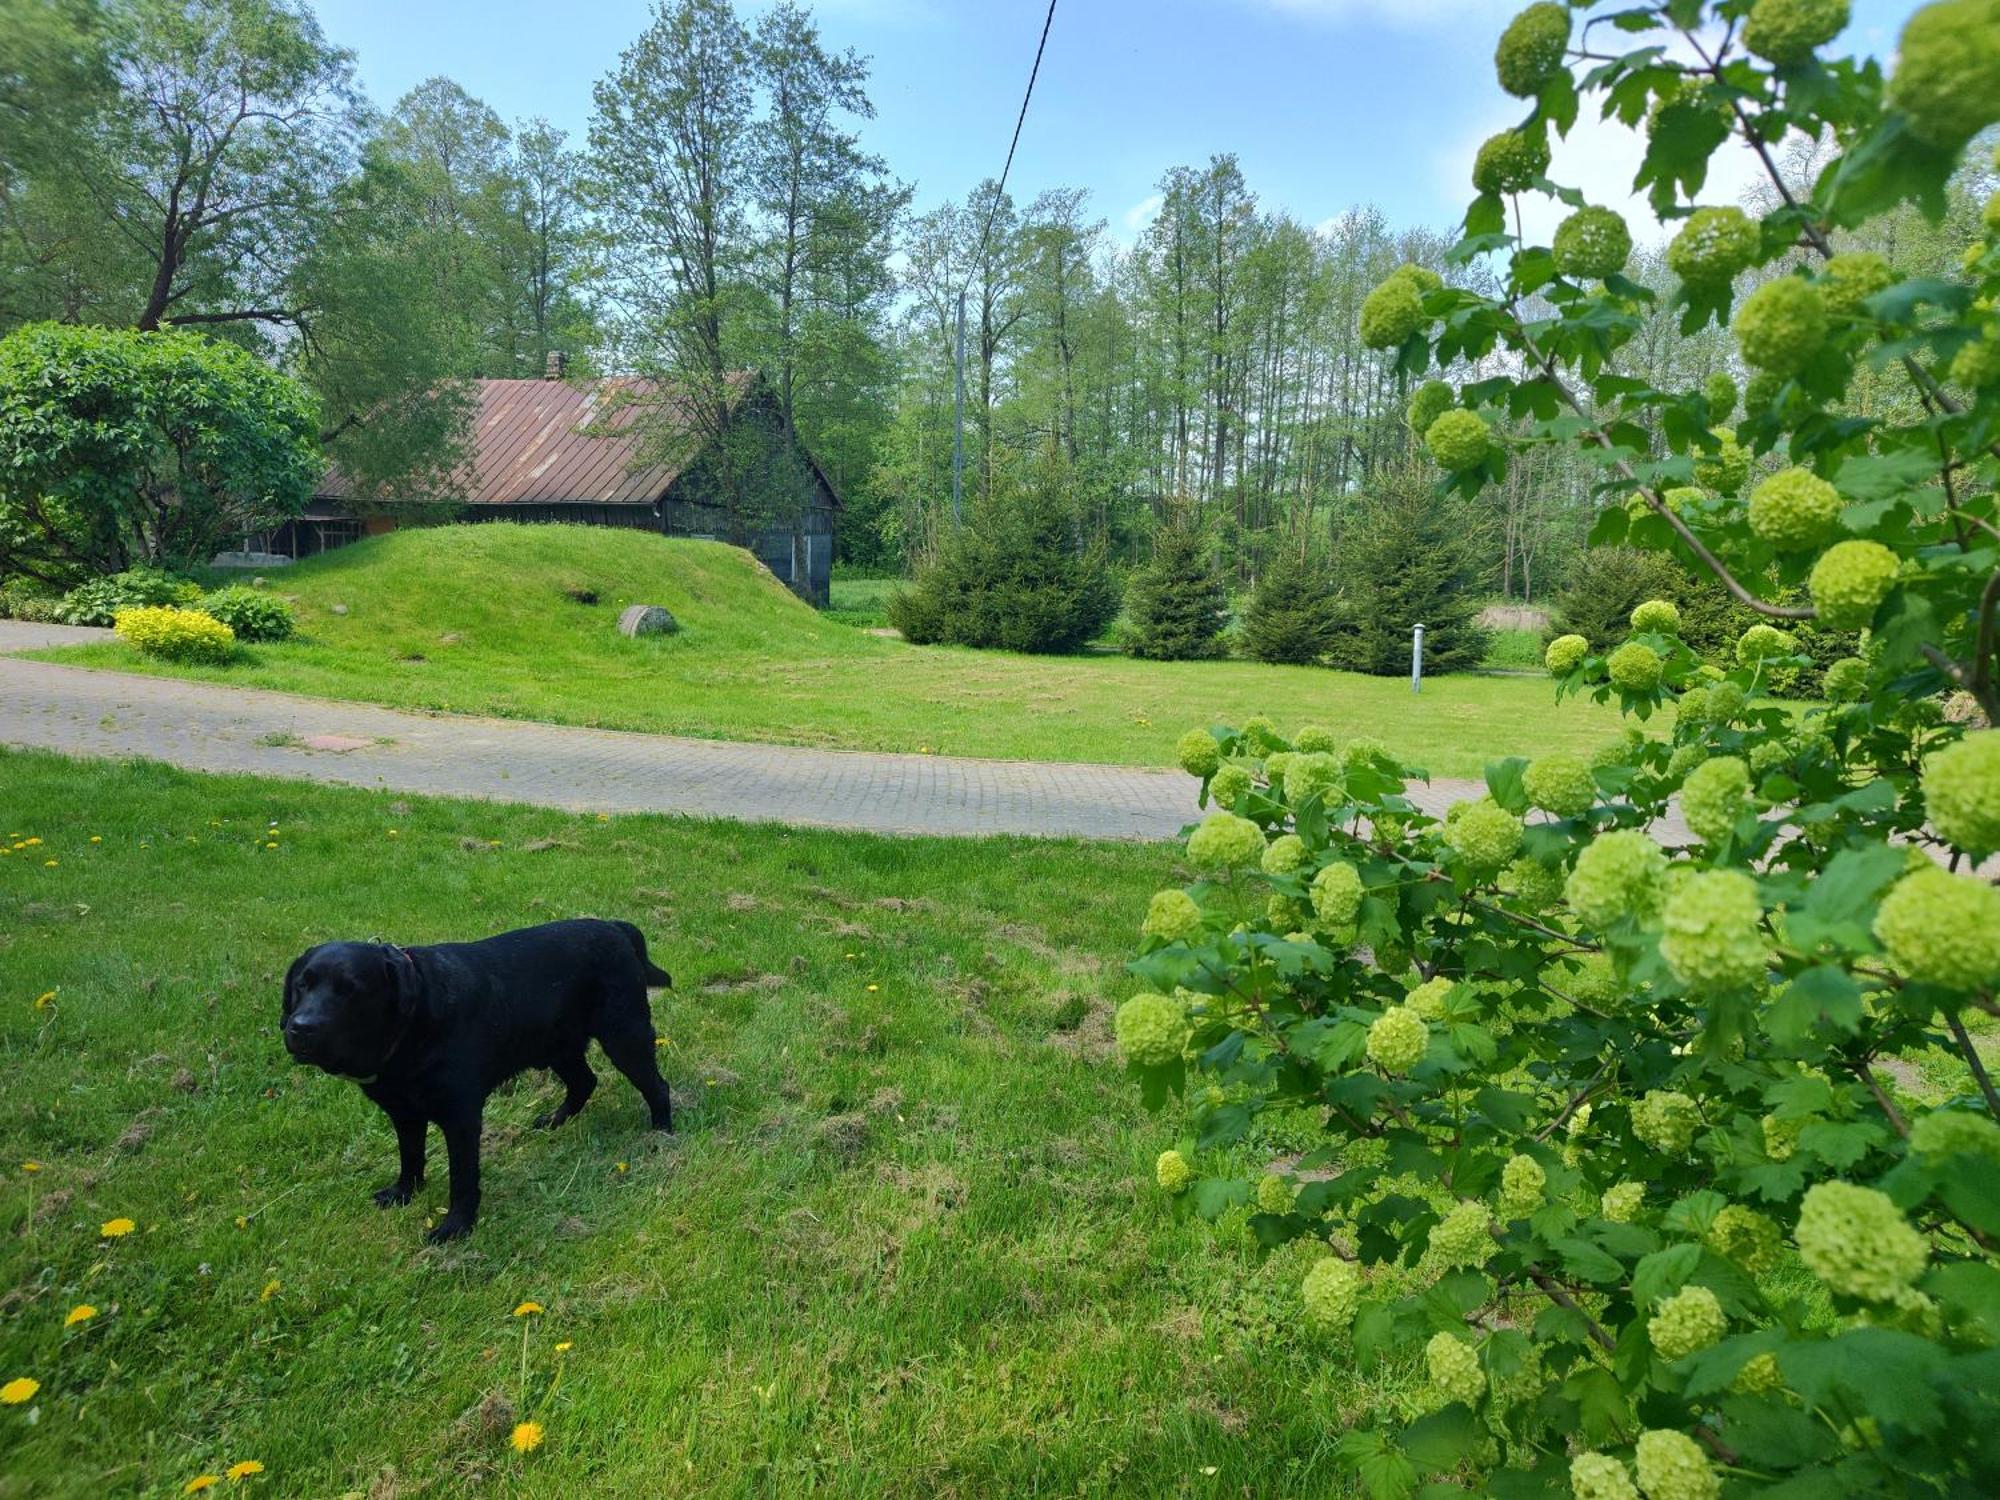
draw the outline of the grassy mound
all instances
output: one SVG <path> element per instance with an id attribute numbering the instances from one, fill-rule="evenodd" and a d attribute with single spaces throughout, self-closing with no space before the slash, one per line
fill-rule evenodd
<path id="1" fill-rule="evenodd" d="M 298 602 L 300 638 L 253 648 L 226 668 L 153 662 L 116 643 L 40 653 L 49 659 L 413 708 L 725 739 L 996 758 L 1167 765 L 1183 729 L 1276 712 L 1290 726 L 1321 721 L 1343 736 L 1372 736 L 1439 776 L 1477 776 L 1495 755 L 1589 749 L 1619 732 L 1615 713 L 1574 702 L 1558 708 L 1546 679 L 1435 678 L 1414 698 L 1403 680 L 1243 662 L 1149 662 L 1107 655 L 1051 659 L 884 640 L 813 612 L 738 548 L 595 527 L 479 524 L 393 533 L 274 574 L 271 587 Z M 683 623 L 679 635 L 627 641 L 615 632 L 617 611 L 633 601 L 664 605 Z M 571 591 L 595 591 L 597 604 L 575 603 Z"/>

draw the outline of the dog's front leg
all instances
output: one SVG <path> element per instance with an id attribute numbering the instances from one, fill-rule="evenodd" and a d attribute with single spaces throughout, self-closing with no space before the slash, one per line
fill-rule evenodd
<path id="1" fill-rule="evenodd" d="M 476 1105 L 447 1113 L 439 1122 L 446 1145 L 449 1170 L 449 1204 L 446 1216 L 429 1234 L 430 1243 L 440 1243 L 469 1234 L 476 1221 L 480 1200 L 480 1143 L 482 1123 L 480 1106 Z"/>
<path id="2" fill-rule="evenodd" d="M 377 1205 L 384 1208 L 406 1205 L 424 1183 L 428 1122 L 422 1113 L 407 1106 L 392 1109 L 385 1106 L 396 1131 L 399 1155 L 399 1175 L 394 1183 L 377 1191 L 373 1197 Z"/>

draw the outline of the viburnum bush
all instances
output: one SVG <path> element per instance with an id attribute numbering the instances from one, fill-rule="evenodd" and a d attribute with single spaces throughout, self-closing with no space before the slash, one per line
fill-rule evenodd
<path id="1" fill-rule="evenodd" d="M 1299 1328 L 1336 1362 L 1409 1371 L 1336 1445 L 1368 1492 L 1636 1498 L 2000 1494 L 2000 1100 L 1973 1040 L 2000 1011 L 2000 897 L 1983 862 L 2000 851 L 2000 736 L 1994 675 L 2000 583 L 2000 381 L 1964 352 L 2000 341 L 2000 210 L 1989 206 L 1960 278 L 1911 279 L 1843 238 L 1908 201 L 1934 216 L 1971 136 L 2000 118 L 2000 0 L 1946 0 L 1910 20 L 1896 69 L 1820 56 L 1848 19 L 1845 0 L 1676 0 L 1622 11 L 1580 31 L 1564 6 L 1535 4 L 1507 31 L 1497 65 L 1533 112 L 1484 153 L 1459 255 L 1502 259 L 1502 290 L 1491 297 L 1398 272 L 1363 323 L 1412 380 L 1475 359 L 1507 372 L 1422 401 L 1429 449 L 1464 494 L 1500 477 L 1520 446 L 1577 444 L 1602 466 L 1607 502 L 1595 541 L 1670 552 L 1759 614 L 1722 667 L 1694 655 L 1671 604 L 1643 601 L 1615 651 L 1569 635 L 1548 648 L 1557 693 L 1617 702 L 1632 726 L 1595 756 L 1493 762 L 1483 796 L 1429 817 L 1405 793 L 1418 769 L 1313 725 L 1285 738 L 1269 719 L 1189 732 L 1179 750 L 1210 811 L 1187 841 L 1194 884 L 1153 898 L 1116 1035 L 1150 1105 L 1180 1100 L 1186 1131 L 1157 1164 L 1158 1189 L 1210 1219 L 1242 1220 L 1267 1247 L 1309 1236 L 1326 1247 L 1299 1287 Z M 1729 430 L 1734 388 L 1657 389 L 1618 370 L 1651 293 L 1618 274 L 1624 236 L 1548 172 L 1548 134 L 1569 132 L 1585 95 L 1649 135 L 1639 182 L 1677 232 L 1670 255 L 1687 326 L 1732 317 L 1755 378 Z M 1726 143 L 1762 159 L 1795 132 L 1832 140 L 1839 154 L 1803 196 L 1772 175 L 1778 206 L 1762 217 L 1690 203 Z M 1824 666 L 1828 703 L 1802 712 L 1769 701 L 1773 674 L 1806 666 L 1799 626 L 1865 632 L 1859 654 Z M 1551 193 L 1592 217 L 1547 248 L 1509 236 L 1503 193 Z M 1842 401 L 1861 368 L 1908 381 L 1910 400 Z M 1763 266 L 1785 290 L 1740 300 L 1738 283 Z"/>

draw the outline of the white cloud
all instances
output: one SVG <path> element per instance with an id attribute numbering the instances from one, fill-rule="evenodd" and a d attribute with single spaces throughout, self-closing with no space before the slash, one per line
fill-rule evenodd
<path id="1" fill-rule="evenodd" d="M 1161 194 L 1154 192 L 1130 206 L 1119 218 L 1120 229 L 1113 236 L 1128 246 L 1134 244 L 1157 214 L 1164 201 Z"/>

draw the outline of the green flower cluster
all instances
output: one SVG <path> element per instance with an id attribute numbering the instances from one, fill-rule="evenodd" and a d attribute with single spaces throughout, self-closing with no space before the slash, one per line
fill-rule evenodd
<path id="1" fill-rule="evenodd" d="M 1734 653 L 1740 665 L 1750 666 L 1762 661 L 1793 654 L 1797 645 L 1796 639 L 1788 633 L 1770 625 L 1759 623 L 1748 627 L 1739 638 Z"/>
<path id="2" fill-rule="evenodd" d="M 1435 461 L 1449 471 L 1458 472 L 1475 468 L 1486 461 L 1491 445 L 1490 431 L 1486 422 L 1475 412 L 1455 407 L 1439 415 L 1425 431 L 1425 444 Z"/>
<path id="3" fill-rule="evenodd" d="M 1578 1002 L 1601 1008 L 1615 1004 L 1622 996 L 1621 985 L 1611 958 L 1605 953 L 1591 953 L 1581 956 L 1578 969 L 1562 978 L 1557 986 Z"/>
<path id="4" fill-rule="evenodd" d="M 1114 1032 L 1121 1055 L 1130 1063 L 1143 1067 L 1161 1066 L 1180 1060 L 1190 1031 L 1185 1008 L 1178 1000 L 1153 992 L 1143 992 L 1129 998 L 1119 1006 L 1114 1019 Z"/>
<path id="5" fill-rule="evenodd" d="M 1342 767 L 1337 756 L 1327 752 L 1316 751 L 1307 753 L 1295 753 L 1285 773 L 1285 787 L 1288 798 L 1295 806 L 1313 795 L 1324 796 L 1338 785 Z"/>
<path id="6" fill-rule="evenodd" d="M 1860 698 L 1867 685 L 1868 665 L 1864 659 L 1857 657 L 1840 658 L 1828 666 L 1823 678 L 1823 692 L 1828 700 L 1838 703 L 1854 702 Z"/>
<path id="7" fill-rule="evenodd" d="M 1693 1099 L 1678 1091 L 1651 1090 L 1633 1103 L 1630 1111 L 1633 1134 L 1643 1143 L 1667 1155 L 1678 1157 L 1687 1153 L 1700 1122 L 1699 1110 Z"/>
<path id="8" fill-rule="evenodd" d="M 1302 726 L 1293 737 L 1293 748 L 1300 753 L 1335 753 L 1339 748 L 1338 738 L 1330 728 L 1315 723 Z"/>
<path id="9" fill-rule="evenodd" d="M 1662 660 L 1652 648 L 1640 642 L 1630 640 L 1612 652 L 1605 662 L 1612 684 L 1624 692 L 1634 694 L 1649 694 L 1657 689 L 1661 680 Z"/>
<path id="10" fill-rule="evenodd" d="M 1589 641 L 1579 634 L 1567 634 L 1558 637 L 1550 643 L 1545 652 L 1545 667 L 1552 675 L 1559 676 L 1565 675 L 1576 667 L 1589 653 Z"/>
<path id="11" fill-rule="evenodd" d="M 1837 525 L 1841 508 L 1840 496 L 1834 486 L 1805 468 L 1789 467 L 1759 482 L 1749 498 L 1748 517 L 1751 530 L 1761 539 L 1781 551 L 1801 550 L 1821 543 Z"/>
<path id="12" fill-rule="evenodd" d="M 1256 823 L 1228 812 L 1214 812 L 1205 818 L 1189 837 L 1187 847 L 1188 858 L 1196 868 L 1204 870 L 1227 870 L 1258 864 L 1265 849 L 1264 834 Z"/>
<path id="13" fill-rule="evenodd" d="M 1768 965 L 1768 944 L 1761 925 L 1763 913 L 1754 879 L 1737 870 L 1708 870 L 1690 876 L 1670 896 L 1663 907 L 1660 953 L 1674 975 L 1694 991 L 1717 991 L 1747 985 L 1762 977 Z"/>
<path id="14" fill-rule="evenodd" d="M 1575 1500 L 1641 1500 L 1625 1466 L 1616 1458 L 1596 1452 L 1586 1452 L 1575 1456 L 1570 1465 L 1570 1482 Z"/>
<path id="15" fill-rule="evenodd" d="M 1762 1394 L 1781 1388 L 1782 1375 L 1774 1354 L 1768 1350 L 1752 1356 L 1741 1368 L 1730 1384 L 1731 1393 L 1742 1395 Z"/>
<path id="16" fill-rule="evenodd" d="M 1966 1109 L 1937 1109 L 1914 1121 L 1910 1126 L 1909 1143 L 1912 1150 L 1925 1157 L 1941 1159 L 1960 1154 L 1976 1156 L 2000 1163 L 2000 1125 L 1986 1115 Z"/>
<path id="17" fill-rule="evenodd" d="M 1988 729 L 1970 732 L 1964 738 L 1931 756 L 1924 764 L 1921 783 L 1928 822 L 1941 837 L 1967 853 L 1983 856 L 2000 848 L 2000 731 Z"/>
<path id="18" fill-rule="evenodd" d="M 1708 405 L 1710 417 L 1715 420 L 1726 420 L 1734 411 L 1739 398 L 1736 382 L 1727 371 L 1717 371 L 1709 376 L 1703 385 L 1703 393 Z"/>
<path id="19" fill-rule="evenodd" d="M 1800 278 L 1788 275 L 1762 285 L 1752 292 L 1739 307 L 1732 325 L 1745 362 L 1754 368 L 1785 376 L 1799 374 L 1824 343 L 1828 332 L 1826 312 L 1816 287 Z"/>
<path id="20" fill-rule="evenodd" d="M 1629 619 L 1634 630 L 1662 634 L 1677 634 L 1681 627 L 1681 615 L 1677 606 L 1668 600 L 1652 599 L 1641 603 L 1632 610 Z"/>
<path id="21" fill-rule="evenodd" d="M 1742 41 L 1748 51 L 1780 67 L 1809 61 L 1816 48 L 1830 41 L 1846 27 L 1849 17 L 1849 0 L 1757 0 L 1743 24 Z"/>
<path id="22" fill-rule="evenodd" d="M 1426 1365 L 1431 1384 L 1446 1402 L 1460 1402 L 1474 1406 L 1485 1392 L 1486 1380 L 1475 1349 L 1454 1333 L 1438 1332 L 1426 1344 Z"/>
<path id="23" fill-rule="evenodd" d="M 1368 1028 L 1366 1043 L 1367 1056 L 1388 1073 L 1405 1073 L 1419 1064 L 1429 1049 L 1429 1031 L 1423 1019 L 1408 1006 L 1392 1006 Z"/>
<path id="24" fill-rule="evenodd" d="M 1232 808 L 1254 787 L 1254 779 L 1245 767 L 1230 763 L 1218 770 L 1210 780 L 1209 791 L 1212 802 L 1219 807 Z"/>
<path id="25" fill-rule="evenodd" d="M 1855 251 L 1832 256 L 1823 266 L 1818 284 L 1823 304 L 1830 315 L 1842 318 L 1858 318 L 1865 314 L 1864 302 L 1894 283 L 1895 275 L 1886 258 L 1874 251 Z"/>
<path id="26" fill-rule="evenodd" d="M 1776 1222 L 1763 1214 L 1741 1205 L 1729 1204 L 1717 1212 L 1707 1232 L 1707 1242 L 1715 1252 L 1734 1262 L 1753 1275 L 1758 1275 L 1775 1267 L 1781 1256 L 1781 1232 Z"/>
<path id="27" fill-rule="evenodd" d="M 1635 1447 L 1635 1465 L 1639 1486 L 1648 1500 L 1720 1500 L 1721 1482 L 1699 1444 L 1683 1433 L 1670 1430 L 1649 1430 L 1641 1435 Z"/>
<path id="28" fill-rule="evenodd" d="M 1570 32 L 1568 7 L 1553 0 L 1542 0 L 1519 13 L 1503 32 L 1495 52 L 1496 74 L 1503 90 L 1520 98 L 1534 98 L 1561 70 Z"/>
<path id="29" fill-rule="evenodd" d="M 2000 382 L 2000 336 L 1989 333 L 1968 341 L 1956 353 L 1949 368 L 1950 378 L 1956 383 L 1971 390 L 1980 390 Z"/>
<path id="30" fill-rule="evenodd" d="M 1399 347 L 1424 325 L 1425 317 L 1421 303 L 1422 290 L 1415 280 L 1398 270 L 1384 279 L 1365 298 L 1360 313 L 1359 330 L 1363 345 L 1376 350 Z"/>
<path id="31" fill-rule="evenodd" d="M 1837 1181 L 1816 1183 L 1804 1196 L 1795 1235 L 1801 1257 L 1810 1271 L 1835 1292 L 1872 1303 L 1892 1301 L 1924 1272 L 1929 1258 L 1928 1241 L 1908 1224 L 1892 1200 L 1877 1190 Z"/>
<path id="32" fill-rule="evenodd" d="M 1801 1132 L 1811 1120 L 1802 1117 L 1784 1118 L 1767 1114 L 1760 1122 L 1765 1154 L 1771 1161 L 1788 1161 L 1795 1153 Z"/>
<path id="33" fill-rule="evenodd" d="M 1357 1310 L 1361 1288 L 1360 1274 L 1354 1265 L 1338 1258 L 1329 1257 L 1316 1262 L 1306 1273 L 1301 1286 L 1301 1294 L 1308 1324 L 1321 1332 L 1338 1332 L 1351 1324 Z"/>
<path id="34" fill-rule="evenodd" d="M 1255 1201 L 1259 1210 L 1265 1214 L 1280 1215 L 1289 1213 L 1293 1203 L 1293 1189 L 1280 1175 L 1267 1173 L 1260 1180 L 1257 1187 Z"/>
<path id="35" fill-rule="evenodd" d="M 1629 259 L 1632 247 L 1631 235 L 1623 218 L 1612 209 L 1587 205 L 1567 216 L 1556 229 L 1552 243 L 1552 250 L 1557 267 L 1565 275 L 1582 280 L 1603 279 L 1622 271 Z"/>
<path id="36" fill-rule="evenodd" d="M 1715 454 L 1698 454 L 1693 460 L 1693 473 L 1698 485 L 1721 494 L 1734 494 L 1747 479 L 1750 468 L 1750 455 L 1737 441 L 1732 429 L 1715 429 L 1720 446 Z"/>
<path id="37" fill-rule="evenodd" d="M 1648 1320 L 1648 1334 L 1655 1351 L 1670 1363 L 1714 1344 L 1727 1332 L 1727 1318 L 1714 1292 L 1705 1286 L 1691 1285 L 1663 1301 Z"/>
<path id="38" fill-rule="evenodd" d="M 1309 862 L 1310 855 L 1303 840 L 1297 834 L 1284 834 L 1271 841 L 1263 853 L 1261 867 L 1265 875 L 1282 876 L 1294 874 Z"/>
<path id="39" fill-rule="evenodd" d="M 1406 994 L 1404 1006 L 1427 1021 L 1438 1021 L 1443 1019 L 1447 999 L 1455 985 L 1455 981 L 1446 976 L 1438 976 L 1414 987 Z"/>
<path id="40" fill-rule="evenodd" d="M 1617 1183 L 1606 1189 L 1600 1198 L 1600 1215 L 1612 1223 L 1630 1223 L 1643 1208 L 1645 1188 L 1643 1183 L 1629 1180 Z"/>
<path id="41" fill-rule="evenodd" d="M 1221 764 L 1220 747 L 1212 735 L 1204 729 L 1191 729 L 1181 736 L 1176 746 L 1176 757 L 1179 765 L 1187 774 L 1200 778 L 1211 777 Z"/>
<path id="42" fill-rule="evenodd" d="M 1543 1205 L 1547 1182 L 1545 1170 L 1533 1157 L 1517 1153 L 1511 1157 L 1503 1167 L 1498 1205 L 1501 1218 L 1509 1220 L 1526 1217 Z"/>
<path id="43" fill-rule="evenodd" d="M 1442 835 L 1444 842 L 1461 856 L 1474 870 L 1496 872 L 1510 860 L 1519 849 L 1523 833 L 1522 822 L 1488 797 L 1474 801 L 1456 803 L 1447 812 Z"/>
<path id="44" fill-rule="evenodd" d="M 1193 1180 L 1192 1168 L 1178 1150 L 1169 1149 L 1160 1153 L 1156 1161 L 1155 1172 L 1157 1184 L 1167 1193 L 1177 1195 L 1186 1190 Z"/>
<path id="45" fill-rule="evenodd" d="M 1897 557 L 1886 547 L 1873 541 L 1848 540 L 1829 547 L 1814 566 L 1809 579 L 1809 591 L 1822 623 L 1837 629 L 1862 629 L 1867 627 L 1894 585 L 1899 569 Z"/>
<path id="46" fill-rule="evenodd" d="M 1872 928 L 1897 969 L 1913 979 L 1961 990 L 1981 990 L 2000 981 L 2000 891 L 1977 877 L 1953 874 L 1931 865 L 1902 877 L 1881 902 Z"/>
<path id="47" fill-rule="evenodd" d="M 1565 893 L 1572 911 L 1589 929 L 1602 930 L 1626 915 L 1643 920 L 1658 912 L 1664 896 L 1669 861 L 1660 846 L 1643 831 L 1627 829 L 1602 834 L 1581 850 L 1566 883 Z"/>
<path id="48" fill-rule="evenodd" d="M 1692 742 L 1677 747 L 1670 756 L 1667 768 L 1668 777 L 1683 778 L 1691 771 L 1709 758 L 1709 751 L 1707 745 L 1697 742 Z"/>
<path id="49" fill-rule="evenodd" d="M 1203 915 L 1199 906 L 1183 889 L 1171 888 L 1156 892 L 1150 900 L 1142 928 L 1143 935 L 1169 942 L 1190 940 L 1200 933 L 1203 923 Z"/>
<path id="50" fill-rule="evenodd" d="M 1724 285 L 1757 261 L 1762 249 L 1759 227 L 1739 207 L 1704 207 L 1691 213 L 1668 247 L 1667 260 L 1674 273 L 1692 287 L 1710 288 Z"/>
<path id="51" fill-rule="evenodd" d="M 1912 132 L 1932 145 L 1952 151 L 2000 117 L 2000 17 L 1992 0 L 1943 0 L 1918 10 L 1906 25 L 1899 41 L 1896 68 L 1886 92 L 1889 104 L 1907 115 Z"/>
<path id="52" fill-rule="evenodd" d="M 1342 768 L 1350 771 L 1365 766 L 1393 761 L 1385 744 L 1377 738 L 1366 736 L 1357 736 L 1349 741 L 1341 751 Z"/>
<path id="53" fill-rule="evenodd" d="M 1548 169 L 1551 158 L 1545 130 L 1538 126 L 1498 132 L 1481 145 L 1471 175 L 1475 188 L 1484 195 L 1519 192 L 1531 187 Z"/>
<path id="54" fill-rule="evenodd" d="M 1587 813 L 1596 800 L 1597 790 L 1589 766 L 1582 758 L 1571 753 L 1558 751 L 1536 758 L 1523 772 L 1523 785 L 1531 805 L 1560 817 L 1573 818 Z"/>
<path id="55" fill-rule="evenodd" d="M 1311 886 L 1311 899 L 1315 913 L 1324 924 L 1335 928 L 1344 927 L 1355 921 L 1365 892 L 1359 872 L 1351 863 L 1335 862 L 1322 868 L 1313 879 Z"/>
<path id="56" fill-rule="evenodd" d="M 1681 792 L 1682 812 L 1690 828 L 1708 844 L 1720 844 L 1733 830 L 1750 789 L 1750 775 L 1745 763 L 1735 756 L 1720 756 L 1705 761 L 1687 776 Z"/>
<path id="57" fill-rule="evenodd" d="M 1512 861 L 1503 871 L 1499 882 L 1502 889 L 1511 893 L 1525 906 L 1534 911 L 1547 911 L 1561 899 L 1563 892 L 1563 873 L 1531 856 L 1522 856 Z"/>
<path id="58" fill-rule="evenodd" d="M 1477 1202 L 1461 1202 L 1445 1214 L 1429 1235 L 1429 1249 L 1440 1265 L 1450 1268 L 1482 1267 L 1497 1249 L 1490 1231 L 1490 1217 L 1484 1205 Z"/>

